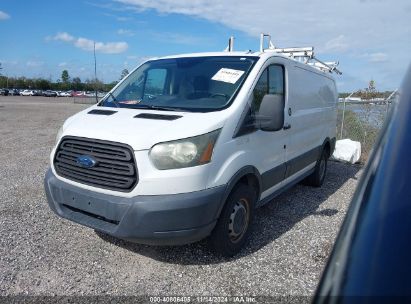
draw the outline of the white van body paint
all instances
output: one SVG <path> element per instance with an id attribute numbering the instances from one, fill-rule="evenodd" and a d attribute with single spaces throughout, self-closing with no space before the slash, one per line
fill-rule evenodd
<path id="1" fill-rule="evenodd" d="M 205 56 L 256 56 L 260 58 L 255 64 L 229 108 L 218 111 L 206 113 L 176 112 L 170 114 L 183 116 L 172 122 L 159 120 L 135 119 L 134 116 L 141 113 L 157 113 L 162 114 L 166 112 L 140 109 L 115 108 L 116 114 L 108 116 L 86 114 L 93 109 L 112 109 L 95 105 L 67 119 L 58 140 L 65 136 L 76 136 L 117 142 L 129 145 L 134 151 L 139 177 L 138 183 L 131 192 L 120 192 L 87 185 L 59 176 L 52 165 L 52 170 L 57 178 L 69 184 L 91 191 L 122 197 L 133 197 L 139 195 L 162 195 L 194 192 L 227 184 L 242 167 L 249 166 L 256 168 L 261 175 L 276 167 L 300 156 L 314 148 L 322 145 L 326 139 L 335 139 L 337 107 L 337 94 L 335 82 L 329 73 L 321 72 L 314 68 L 278 54 L 268 52 L 258 53 L 232 52 L 224 53 L 198 53 L 164 57 L 159 59 Z M 285 70 L 285 124 L 291 125 L 290 129 L 273 132 L 257 131 L 238 137 L 233 137 L 241 116 L 252 95 L 253 89 L 264 69 L 273 64 L 283 65 Z M 222 129 L 213 151 L 212 161 L 205 165 L 180 169 L 160 170 L 156 169 L 149 158 L 149 149 L 158 143 L 191 137 L 211 132 L 217 129 Z M 262 192 L 260 198 L 263 199 L 305 173 L 314 167 L 316 161 Z M 55 147 L 50 156 L 51 165 L 53 163 Z"/>

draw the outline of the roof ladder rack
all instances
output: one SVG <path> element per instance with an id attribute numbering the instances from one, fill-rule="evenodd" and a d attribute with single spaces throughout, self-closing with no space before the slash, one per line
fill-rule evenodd
<path id="1" fill-rule="evenodd" d="M 306 64 L 314 67 L 322 71 L 331 73 L 334 72 L 339 75 L 343 74 L 337 67 L 339 64 L 339 62 L 324 62 L 315 57 L 314 52 L 314 47 L 302 47 L 280 48 L 276 48 L 271 40 L 271 35 L 263 33 L 261 33 L 260 38 L 260 52 L 268 51 L 278 53 L 302 62 Z M 268 48 L 264 48 L 265 41 L 268 41 Z"/>

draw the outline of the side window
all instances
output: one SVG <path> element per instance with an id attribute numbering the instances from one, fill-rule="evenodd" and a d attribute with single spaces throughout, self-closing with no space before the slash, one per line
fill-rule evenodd
<path id="1" fill-rule="evenodd" d="M 268 72 L 266 68 L 260 77 L 253 91 L 253 95 L 252 110 L 255 114 L 259 109 L 263 98 L 268 92 Z"/>
<path id="2" fill-rule="evenodd" d="M 284 95 L 284 79 L 283 75 L 284 75 L 283 71 L 283 67 L 278 65 L 273 65 L 269 67 L 269 94 L 275 94 Z"/>
<path id="3" fill-rule="evenodd" d="M 162 95 L 164 92 L 166 81 L 167 74 L 167 70 L 165 69 L 151 69 L 147 71 L 147 77 L 145 85 L 144 95 Z"/>
<path id="4" fill-rule="evenodd" d="M 260 77 L 254 89 L 253 94 L 253 98 L 252 109 L 254 113 L 258 112 L 264 95 L 269 94 L 281 95 L 284 96 L 284 76 L 283 67 L 279 65 L 272 65 L 265 69 L 265 70 Z"/>

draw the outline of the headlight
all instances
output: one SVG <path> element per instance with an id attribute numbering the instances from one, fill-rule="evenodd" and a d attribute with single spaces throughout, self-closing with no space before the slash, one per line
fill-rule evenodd
<path id="1" fill-rule="evenodd" d="M 158 144 L 152 147 L 149 153 L 150 158 L 156 168 L 161 170 L 182 168 L 196 166 L 208 163 L 210 162 L 214 147 L 216 141 L 220 132 L 220 129 L 203 135 L 174 141 L 172 141 Z"/>
<path id="2" fill-rule="evenodd" d="M 60 138 L 63 132 L 63 126 L 61 126 L 57 133 L 56 138 L 55 146 L 56 145 L 57 145 Z"/>

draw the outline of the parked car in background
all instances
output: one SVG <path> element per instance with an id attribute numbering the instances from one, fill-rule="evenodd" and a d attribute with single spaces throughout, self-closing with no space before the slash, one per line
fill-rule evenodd
<path id="1" fill-rule="evenodd" d="M 73 97 L 85 97 L 85 92 L 83 91 L 73 91 L 72 94 Z"/>
<path id="2" fill-rule="evenodd" d="M 21 96 L 34 96 L 34 91 L 32 90 L 26 90 L 28 89 L 24 90 L 21 92 L 20 93 Z"/>
<path id="3" fill-rule="evenodd" d="M 84 97 L 95 97 L 97 95 L 95 91 L 86 91 L 84 95 L 86 96 Z"/>
<path id="4" fill-rule="evenodd" d="M 99 98 L 103 98 L 107 93 L 108 92 L 104 92 L 100 91 L 97 93 L 97 97 Z"/>
<path id="5" fill-rule="evenodd" d="M 49 90 L 45 90 L 47 91 L 43 91 L 43 96 L 48 97 L 55 97 L 59 96 L 57 94 L 57 92 Z"/>
<path id="6" fill-rule="evenodd" d="M 20 94 L 19 90 L 15 89 L 11 89 L 10 91 L 9 89 L 9 95 L 16 96 L 20 95 Z"/>
<path id="7" fill-rule="evenodd" d="M 0 95 L 6 96 L 9 95 L 9 90 L 7 89 L 2 88 L 1 90 L 0 88 Z"/>
<path id="8" fill-rule="evenodd" d="M 71 93 L 69 92 L 60 92 L 59 95 L 61 97 L 71 97 Z"/>

